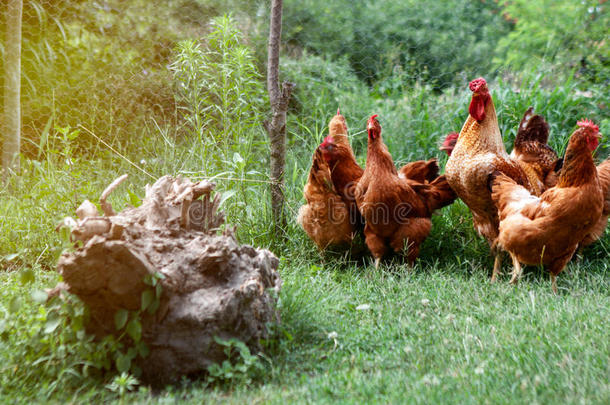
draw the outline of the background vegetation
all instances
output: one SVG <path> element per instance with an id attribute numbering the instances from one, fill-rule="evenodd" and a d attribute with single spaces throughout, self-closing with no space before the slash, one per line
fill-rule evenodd
<path id="1" fill-rule="evenodd" d="M 275 402 L 503 402 L 609 402 L 608 274 L 610 245 L 608 233 L 560 276 L 560 297 L 551 295 L 546 272 L 532 268 L 517 288 L 487 282 L 491 264 L 486 245 L 474 232 L 466 206 L 458 202 L 434 219 L 434 227 L 414 271 L 393 260 L 375 272 L 371 264 L 342 256 L 321 257 L 291 216 L 285 235 L 273 234 L 268 203 L 267 142 L 261 123 L 268 115 L 264 74 L 268 12 L 265 1 L 168 0 L 161 5 L 144 0 L 70 1 L 24 0 L 23 89 L 23 168 L 0 191 L 0 397 L 4 402 L 89 400 Z M 602 134 L 610 133 L 608 81 L 608 3 L 601 1 L 542 0 L 421 2 L 285 0 L 281 76 L 298 84 L 290 107 L 287 185 L 289 212 L 297 213 L 313 150 L 323 138 L 328 121 L 338 106 L 346 117 L 357 158 L 364 164 L 366 139 L 363 125 L 370 114 L 379 112 L 386 142 L 397 163 L 436 156 L 445 161 L 437 146 L 447 132 L 460 129 L 468 110 L 467 80 L 482 75 L 490 81 L 506 146 L 510 150 L 521 115 L 530 104 L 551 123 L 551 145 L 562 154 L 577 120 L 585 116 L 600 124 Z M 122 186 L 112 197 L 116 209 L 137 203 L 147 182 L 166 173 L 216 178 L 230 223 L 237 224 L 240 241 L 272 249 L 280 258 L 284 284 L 279 303 L 282 319 L 261 355 L 253 356 L 236 345 L 237 363 L 212 370 L 213 378 L 190 382 L 155 393 L 137 385 L 136 375 L 116 373 L 117 342 L 94 342 L 83 333 L 86 311 L 78 302 L 43 304 L 41 291 L 59 281 L 53 267 L 66 244 L 54 230 L 59 219 L 72 214 L 83 199 L 97 200 L 104 187 L 121 173 L 130 173 L 129 186 Z M 603 140 L 596 157 L 608 157 L 610 144 Z"/>

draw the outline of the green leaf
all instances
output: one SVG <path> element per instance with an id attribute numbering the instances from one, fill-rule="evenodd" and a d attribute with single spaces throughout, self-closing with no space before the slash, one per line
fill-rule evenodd
<path id="1" fill-rule="evenodd" d="M 141 327 L 141 323 L 136 319 L 132 319 L 127 325 L 126 330 L 128 334 L 135 342 L 139 342 L 141 338 L 142 329 Z"/>
<path id="2" fill-rule="evenodd" d="M 125 325 L 128 319 L 128 315 L 129 315 L 128 311 L 124 309 L 119 309 L 115 314 L 114 318 L 115 324 L 116 329 L 118 330 L 122 329 Z"/>
<path id="3" fill-rule="evenodd" d="M 35 276 L 34 271 L 30 268 L 25 268 L 27 269 L 23 269 L 20 273 L 20 280 L 22 284 L 27 284 L 31 283 L 35 281 Z"/>
<path id="4" fill-rule="evenodd" d="M 155 295 L 157 299 L 160 299 L 162 292 L 162 286 L 161 284 L 157 284 L 155 287 Z"/>
<path id="5" fill-rule="evenodd" d="M 130 204 L 134 207 L 138 207 L 141 205 L 142 201 L 137 195 L 130 190 L 127 190 L 129 196 Z"/>
<path id="6" fill-rule="evenodd" d="M 140 356 L 144 358 L 148 356 L 150 352 L 149 348 L 148 347 L 144 342 L 140 342 L 137 346 L 138 350 Z"/>
<path id="7" fill-rule="evenodd" d="M 233 161 L 236 165 L 240 167 L 244 160 L 241 155 L 237 152 L 236 151 L 233 155 Z"/>
<path id="8" fill-rule="evenodd" d="M 154 299 L 154 296 L 152 290 L 148 289 L 144 291 L 143 290 L 141 297 L 141 310 L 144 311 L 150 306 Z"/>
<path id="9" fill-rule="evenodd" d="M 45 303 L 48 297 L 47 293 L 41 290 L 34 290 L 31 292 L 31 296 L 34 301 L 35 302 L 40 304 Z"/>
<path id="10" fill-rule="evenodd" d="M 127 372 L 128 372 L 131 366 L 131 359 L 128 355 L 120 354 L 117 359 L 116 361 L 116 365 L 117 369 L 120 373 Z"/>
<path id="11" fill-rule="evenodd" d="M 154 314 L 157 310 L 159 307 L 160 303 L 159 299 L 155 299 L 150 306 L 147 311 L 150 315 Z"/>
<path id="12" fill-rule="evenodd" d="M 8 308 L 9 313 L 13 314 L 17 312 L 18 312 L 21 307 L 21 300 L 19 296 L 16 296 L 12 298 L 9 303 Z"/>
<path id="13" fill-rule="evenodd" d="M 47 315 L 47 320 L 44 327 L 43 331 L 45 334 L 49 334 L 55 331 L 60 324 L 61 322 L 61 318 L 60 316 L 57 312 L 53 311 Z"/>

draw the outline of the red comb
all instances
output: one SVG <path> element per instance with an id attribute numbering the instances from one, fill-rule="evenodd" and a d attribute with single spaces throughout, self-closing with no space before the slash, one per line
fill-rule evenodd
<path id="1" fill-rule="evenodd" d="M 325 137 L 324 140 L 320 146 L 324 147 L 334 143 L 334 140 L 332 136 L 330 135 L 329 135 Z"/>
<path id="2" fill-rule="evenodd" d="M 599 133 L 599 127 L 593 123 L 594 122 L 588 119 L 583 119 L 579 121 L 578 120 L 577 125 L 581 128 L 588 128 L 597 133 L 598 131 Z"/>
<path id="3" fill-rule="evenodd" d="M 373 120 L 375 120 L 378 116 L 378 114 L 376 114 L 372 115 L 369 119 L 369 122 L 373 122 Z"/>
<path id="4" fill-rule="evenodd" d="M 473 80 L 469 83 L 469 87 L 472 92 L 475 92 L 479 90 L 482 86 L 486 86 L 486 80 L 483 78 L 481 77 Z"/>
<path id="5" fill-rule="evenodd" d="M 339 106 L 337 110 L 337 115 L 341 115 Z"/>

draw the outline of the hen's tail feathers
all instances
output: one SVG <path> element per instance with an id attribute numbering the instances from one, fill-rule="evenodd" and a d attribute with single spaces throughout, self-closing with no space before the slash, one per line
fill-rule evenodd
<path id="1" fill-rule="evenodd" d="M 449 205 L 454 202 L 457 196 L 447 181 L 445 176 L 443 175 L 438 177 L 428 184 L 414 184 L 412 187 L 425 201 L 431 215 L 435 211 Z"/>
<path id="2" fill-rule="evenodd" d="M 533 114 L 533 107 L 529 107 L 521 120 L 515 140 L 515 148 L 517 148 L 525 142 L 538 142 L 542 144 L 547 144 L 549 135 L 549 125 L 542 116 Z"/>
<path id="3" fill-rule="evenodd" d="M 527 202 L 532 201 L 537 198 L 530 193 L 526 188 L 516 183 L 513 179 L 498 171 L 496 171 L 489 175 L 488 183 L 491 189 L 491 196 L 494 203 L 498 210 L 500 220 L 511 214 L 518 212 L 524 207 Z"/>
<path id="4" fill-rule="evenodd" d="M 603 215 L 610 215 L 610 158 L 608 158 L 597 167 L 598 176 L 604 198 L 604 206 Z"/>
<path id="5" fill-rule="evenodd" d="M 439 171 L 439 167 L 437 159 L 434 158 L 427 161 L 417 161 L 408 163 L 401 167 L 398 174 L 407 179 L 413 180 L 422 183 L 427 182 L 425 181 L 431 182 L 438 177 Z"/>

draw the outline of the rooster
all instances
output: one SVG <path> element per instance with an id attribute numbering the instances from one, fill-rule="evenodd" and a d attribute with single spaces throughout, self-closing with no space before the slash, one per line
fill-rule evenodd
<path id="1" fill-rule="evenodd" d="M 533 107 L 529 107 L 525 113 L 519 125 L 512 152 L 509 156 L 523 169 L 532 187 L 532 191 L 537 195 L 539 195 L 548 188 L 553 186 L 557 183 L 558 177 L 557 172 L 561 165 L 562 160 L 558 158 L 557 154 L 548 144 L 549 126 L 542 116 L 533 114 Z M 439 149 L 444 151 L 450 156 L 457 142 L 459 134 L 451 131 L 446 137 Z"/>
<path id="2" fill-rule="evenodd" d="M 401 178 L 390 154 L 381 137 L 381 126 L 376 118 L 374 114 L 367 122 L 368 141 L 367 158 L 364 172 L 356 187 L 355 194 L 358 207 L 365 221 L 365 243 L 375 258 L 375 267 L 378 268 L 381 258 L 391 249 L 397 253 L 405 253 L 411 266 L 418 256 L 420 245 L 430 233 L 431 227 L 430 217 L 433 211 L 451 203 L 456 197 L 443 176 L 438 177 L 427 184 Z"/>
<path id="3" fill-rule="evenodd" d="M 600 136 L 598 127 L 589 120 L 578 121 L 579 128 L 571 135 L 557 185 L 549 189 L 538 197 L 510 177 L 498 171 L 490 176 L 493 201 L 499 212 L 500 226 L 497 241 L 498 247 L 509 252 L 513 262 L 513 275 L 510 283 L 516 283 L 521 273 L 521 263 L 533 265 L 544 264 L 550 271 L 553 292 L 557 292 L 556 277 L 563 269 L 574 253 L 579 243 L 593 230 L 600 220 L 604 204 L 604 197 L 592 155 L 599 143 Z"/>
<path id="4" fill-rule="evenodd" d="M 488 176 L 496 171 L 500 171 L 528 189 L 532 189 L 526 174 L 519 164 L 510 158 L 505 149 L 500 132 L 493 100 L 488 90 L 486 81 L 482 78 L 470 82 L 469 87 L 473 93 L 469 108 L 469 115 L 460 133 L 454 148 L 446 164 L 445 175 L 450 186 L 469 208 L 472 213 L 475 228 L 489 243 L 493 247 L 498 236 L 499 228 L 498 212 L 491 198 L 491 193 L 488 188 Z M 502 257 L 499 251 L 491 249 L 495 256 L 494 267 L 491 280 L 495 281 L 500 270 Z"/>

